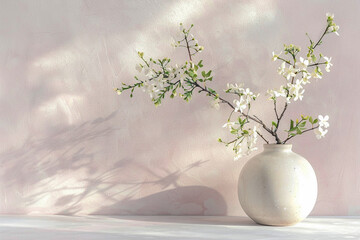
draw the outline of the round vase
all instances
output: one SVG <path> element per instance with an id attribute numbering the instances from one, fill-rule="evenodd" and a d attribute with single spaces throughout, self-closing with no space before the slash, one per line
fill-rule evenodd
<path id="1" fill-rule="evenodd" d="M 282 226 L 293 225 L 305 219 L 311 212 L 315 204 L 317 197 L 317 181 L 315 173 L 311 165 L 306 159 L 295 153 L 291 149 L 293 145 L 287 144 L 264 144 L 264 151 L 250 159 L 243 168 L 240 174 L 238 185 L 238 192 L 240 204 L 247 215 L 258 224 L 277 226 Z"/>

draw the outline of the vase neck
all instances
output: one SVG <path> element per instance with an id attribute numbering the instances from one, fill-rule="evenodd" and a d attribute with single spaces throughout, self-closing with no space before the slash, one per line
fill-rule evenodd
<path id="1" fill-rule="evenodd" d="M 292 147 L 292 144 L 264 144 L 263 147 L 264 147 L 264 151 L 291 151 Z"/>

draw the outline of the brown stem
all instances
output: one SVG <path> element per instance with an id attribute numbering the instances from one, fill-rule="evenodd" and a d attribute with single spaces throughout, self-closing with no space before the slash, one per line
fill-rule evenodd
<path id="1" fill-rule="evenodd" d="M 327 64 L 325 62 L 323 63 L 317 63 L 308 65 L 308 67 L 319 66 L 317 65 L 322 65 Z"/>
<path id="2" fill-rule="evenodd" d="M 274 109 L 277 120 L 279 120 L 279 118 L 277 110 L 276 100 L 274 98 L 273 102 L 274 100 Z"/>
<path id="3" fill-rule="evenodd" d="M 279 126 L 280 122 L 284 115 L 286 110 L 287 110 L 288 104 L 289 103 L 285 102 L 284 108 L 278 119 L 277 124 L 277 128 L 279 128 Z"/>
<path id="4" fill-rule="evenodd" d="M 312 49 L 314 49 L 318 46 L 325 35 L 326 34 L 329 27 L 329 26 L 328 24 L 324 32 L 318 41 L 314 46 Z"/>
<path id="5" fill-rule="evenodd" d="M 259 136 L 268 144 L 269 144 L 269 141 L 266 140 L 263 136 L 264 135 L 262 135 L 257 131 L 256 131 Z"/>
<path id="6" fill-rule="evenodd" d="M 275 139 L 277 143 L 277 144 L 281 144 L 281 141 L 276 133 L 270 129 L 269 129 L 255 114 L 253 119 L 250 115 L 249 118 L 257 122 L 262 125 L 262 127 L 274 137 L 275 137 Z"/>
<path id="7" fill-rule="evenodd" d="M 295 135 L 289 137 L 283 141 L 283 145 L 284 144 L 289 140 L 298 135 L 299 134 Z M 309 131 L 313 130 L 319 127 L 319 125 L 315 127 L 313 127 L 302 132 L 302 134 Z"/>
<path id="8" fill-rule="evenodd" d="M 189 43 L 186 34 L 185 37 L 186 47 L 187 49 L 190 61 L 192 61 L 192 57 L 191 56 L 193 55 L 191 55 Z"/>

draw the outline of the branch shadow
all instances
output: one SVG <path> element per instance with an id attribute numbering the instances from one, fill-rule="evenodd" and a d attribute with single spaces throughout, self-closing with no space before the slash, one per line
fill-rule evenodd
<path id="1" fill-rule="evenodd" d="M 108 122 L 116 117 L 116 110 L 105 117 L 99 117 L 94 120 L 85 122 L 79 125 L 64 127 L 51 134 L 41 139 L 37 139 L 29 137 L 23 146 L 15 149 L 10 149 L 0 155 L 0 170 L 1 188 L 5 189 L 16 189 L 16 193 L 10 191 L 4 196 L 5 200 L 0 206 L 0 211 L 11 213 L 28 213 L 17 208 L 17 204 L 29 207 L 44 200 L 49 198 L 52 194 L 58 198 L 60 191 L 67 190 L 81 190 L 87 187 L 60 188 L 56 186 L 63 179 L 64 182 L 71 179 L 67 175 L 72 173 L 81 172 L 90 176 L 97 173 L 96 162 L 97 162 L 96 155 L 98 151 L 93 147 L 99 140 L 112 134 L 118 129 L 111 126 Z M 58 199 L 55 206 L 59 206 L 68 202 L 72 199 L 69 194 Z M 27 189 L 36 187 L 35 193 L 32 193 Z"/>
<path id="2" fill-rule="evenodd" d="M 173 189 L 167 190 L 137 199 L 132 199 L 129 197 L 117 202 L 112 205 L 101 208 L 91 214 L 96 215 L 114 215 L 118 214 L 123 215 L 178 215 L 225 215 L 227 211 L 227 206 L 225 201 L 219 193 L 213 189 L 202 186 L 188 186 L 180 187 L 180 186 Z"/>
<path id="3" fill-rule="evenodd" d="M 199 160 L 182 167 L 178 167 L 172 170 L 168 166 L 152 168 L 127 157 L 102 163 L 98 156 L 97 144 L 104 138 L 109 138 L 111 134 L 116 134 L 117 128 L 113 127 L 111 121 L 116 119 L 117 111 L 110 114 L 78 125 L 61 128 L 41 139 L 29 138 L 21 148 L 12 149 L 0 154 L 0 178 L 7 181 L 1 181 L 1 189 L 16 189 L 16 193 L 9 191 L 6 196 L 6 202 L 0 206 L 0 211 L 9 214 L 50 214 L 69 215 L 84 214 L 135 215 L 226 215 L 227 209 L 226 203 L 222 196 L 212 188 L 201 186 L 183 186 L 180 179 L 185 175 L 209 162 L 209 160 Z M 88 203 L 95 200 L 97 209 L 88 210 Z M 131 172 L 136 172 L 140 175 L 146 175 L 145 180 Z M 149 191 L 156 194 L 139 194 L 143 191 Z"/>

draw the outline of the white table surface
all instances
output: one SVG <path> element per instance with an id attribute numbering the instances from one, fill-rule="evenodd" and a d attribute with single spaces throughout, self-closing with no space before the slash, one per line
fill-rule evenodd
<path id="1" fill-rule="evenodd" d="M 296 225 L 288 227 L 273 227 L 258 225 L 252 222 L 249 218 L 243 217 L 196 216 L 0 216 L 0 240 L 18 240 L 27 239 L 36 240 L 76 240 L 80 239 L 85 240 L 93 240 L 98 239 L 107 240 L 116 239 L 133 240 L 154 239 L 158 240 L 167 239 L 199 239 L 210 240 L 215 239 L 220 240 L 231 239 L 242 240 L 263 239 L 276 240 L 285 239 L 289 240 L 326 239 L 360 239 L 360 217 L 311 217 Z"/>

